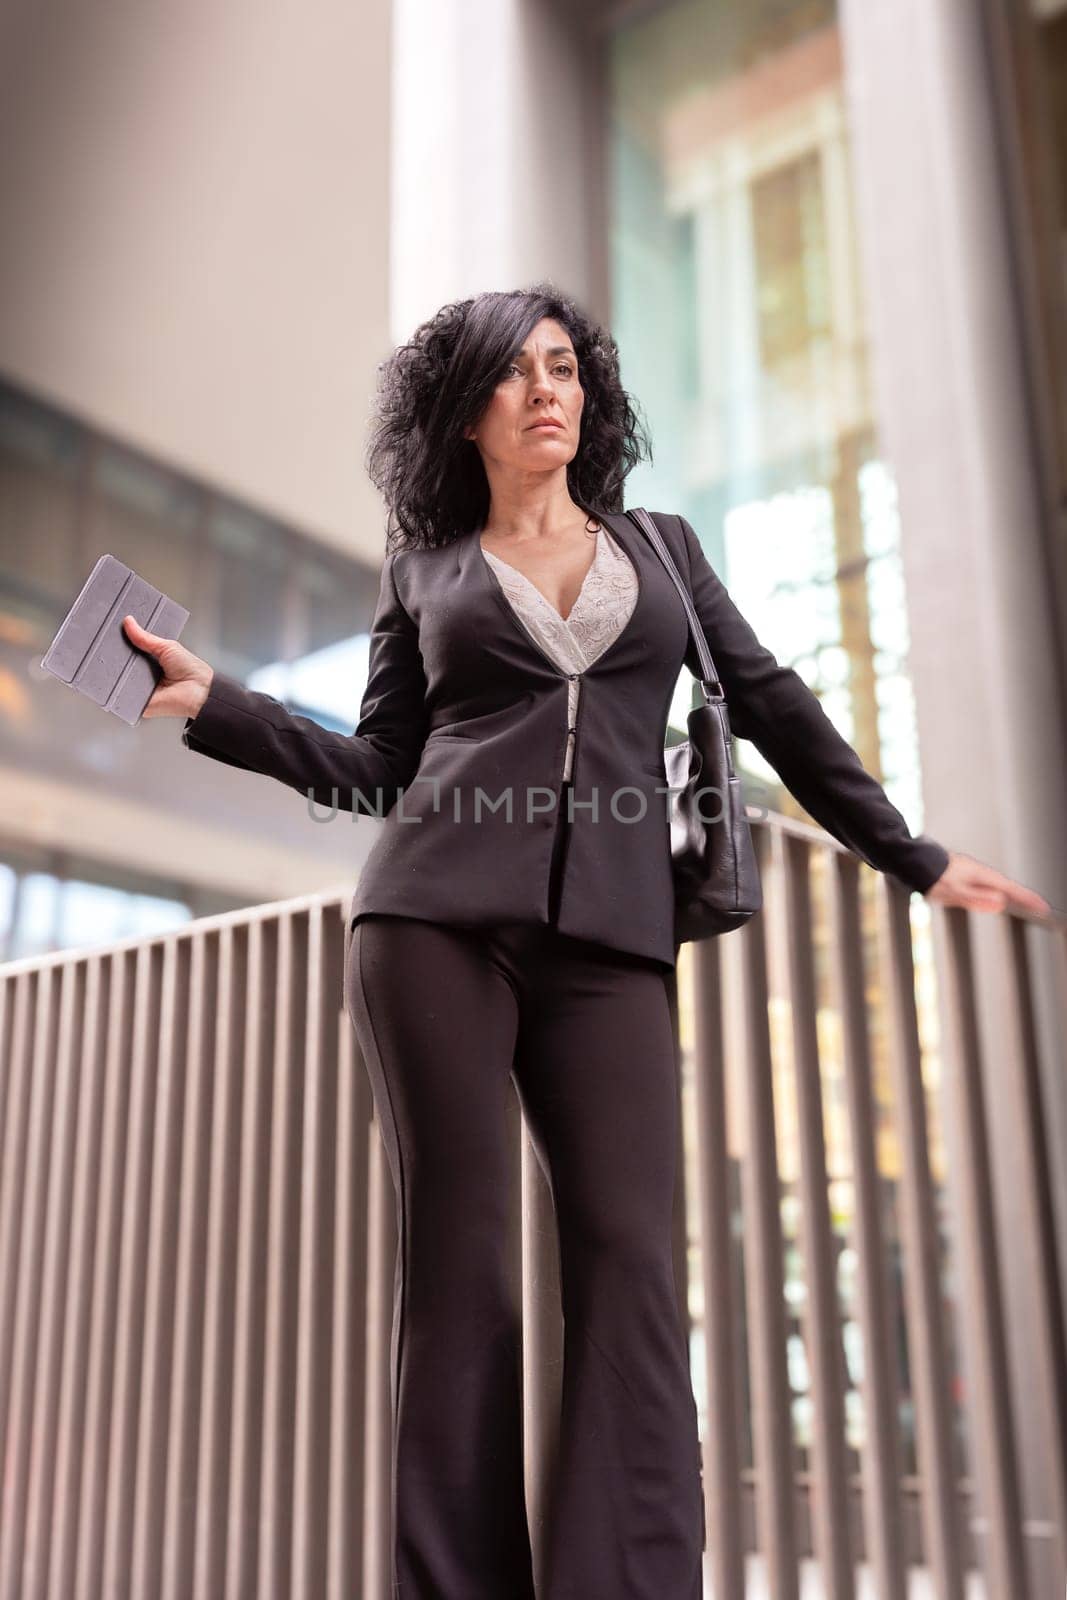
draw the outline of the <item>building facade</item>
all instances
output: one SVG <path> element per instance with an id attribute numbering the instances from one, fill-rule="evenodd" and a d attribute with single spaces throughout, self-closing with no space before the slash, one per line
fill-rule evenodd
<path id="1" fill-rule="evenodd" d="M 190 760 L 169 720 L 126 729 L 43 674 L 38 660 L 98 554 L 109 549 L 191 610 L 184 641 L 205 658 L 339 730 L 356 725 L 383 542 L 383 514 L 361 464 L 376 363 L 445 300 L 549 276 L 610 323 L 654 440 L 654 460 L 632 475 L 628 502 L 684 512 L 760 637 L 801 674 L 912 824 L 1067 903 L 1063 819 L 1067 806 L 1067 7 L 1054 0 L 762 0 L 742 8 L 725 0 L 410 0 L 318 9 L 191 6 L 165 25 L 124 0 L 79 19 L 49 0 L 16 27 L 0 108 L 0 540 L 0 938 L 8 958 L 147 932 L 205 913 L 354 879 L 377 824 L 344 816 L 323 827 L 291 792 Z M 753 749 L 739 751 L 753 796 L 783 811 L 800 811 Z M 805 1449 L 804 1352 L 798 1330 L 791 1371 L 796 1443 Z M 849 1172 L 842 1123 L 838 1185 L 843 1273 L 848 1273 Z M 895 1151 L 888 1089 L 879 1149 L 892 1218 Z M 1035 1582 L 1042 1572 L 1042 1485 L 1027 1488 Z M 1010 1150 L 998 1147 L 1000 1223 L 1012 1228 Z M 1051 1083 L 1052 1138 L 1067 1134 L 1067 1090 Z M 930 1083 L 937 1084 L 936 998 L 927 997 Z M 1026 1351 L 1012 1348 L 1024 1432 Z M 849 1440 L 860 1450 L 864 1418 L 853 1408 Z M 997 949 L 981 951 L 995 993 Z M 1067 1238 L 1067 1191 L 1053 1196 Z"/>

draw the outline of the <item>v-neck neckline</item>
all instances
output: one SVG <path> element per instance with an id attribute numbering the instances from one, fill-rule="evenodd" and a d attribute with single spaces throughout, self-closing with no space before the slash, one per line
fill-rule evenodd
<path id="1" fill-rule="evenodd" d="M 599 520 L 614 537 L 633 566 L 636 586 L 636 599 L 630 615 L 620 632 L 584 671 L 595 671 L 615 651 L 619 649 L 634 627 L 644 598 L 645 586 L 635 548 L 638 530 L 632 520 L 623 513 L 602 515 Z M 541 658 L 563 679 L 574 675 L 561 667 L 529 630 L 506 595 L 499 578 L 481 546 L 480 529 L 475 528 L 468 536 L 473 542 L 475 558 L 485 580 L 504 612 Z"/>
<path id="2" fill-rule="evenodd" d="M 492 551 L 485 550 L 481 543 L 481 530 L 477 530 L 477 540 L 480 553 L 490 567 L 489 556 L 498 561 L 523 582 L 547 608 L 553 619 L 569 629 L 586 593 L 594 571 L 601 557 L 602 552 L 601 537 L 604 527 L 601 520 L 596 533 L 593 558 L 587 570 L 577 595 L 566 617 L 563 616 L 528 575 Z"/>

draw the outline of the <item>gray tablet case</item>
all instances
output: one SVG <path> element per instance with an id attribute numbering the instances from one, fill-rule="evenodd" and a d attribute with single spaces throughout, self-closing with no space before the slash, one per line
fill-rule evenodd
<path id="1" fill-rule="evenodd" d="M 121 621 L 128 613 L 146 629 L 168 638 L 178 638 L 189 616 L 188 610 L 162 593 L 111 554 L 101 555 L 40 662 L 55 677 L 132 726 L 137 723 L 164 671 L 154 657 L 136 647 L 126 634 Z"/>

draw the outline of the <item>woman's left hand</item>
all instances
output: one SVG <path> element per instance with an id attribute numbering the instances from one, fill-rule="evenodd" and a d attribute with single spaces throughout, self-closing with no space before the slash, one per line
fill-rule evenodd
<path id="1" fill-rule="evenodd" d="M 964 852 L 949 851 L 949 864 L 924 894 L 924 898 L 941 904 L 994 913 L 1015 907 L 1040 917 L 1052 916 L 1052 907 L 1045 898 Z"/>

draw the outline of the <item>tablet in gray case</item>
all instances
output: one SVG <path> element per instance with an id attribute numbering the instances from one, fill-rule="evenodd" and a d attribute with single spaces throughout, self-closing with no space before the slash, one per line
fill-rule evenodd
<path id="1" fill-rule="evenodd" d="M 40 663 L 50 673 L 132 726 L 137 723 L 164 671 L 155 658 L 135 646 L 126 634 L 121 622 L 128 613 L 147 630 L 171 639 L 179 637 L 190 612 L 144 580 L 111 554 L 101 555 Z"/>

